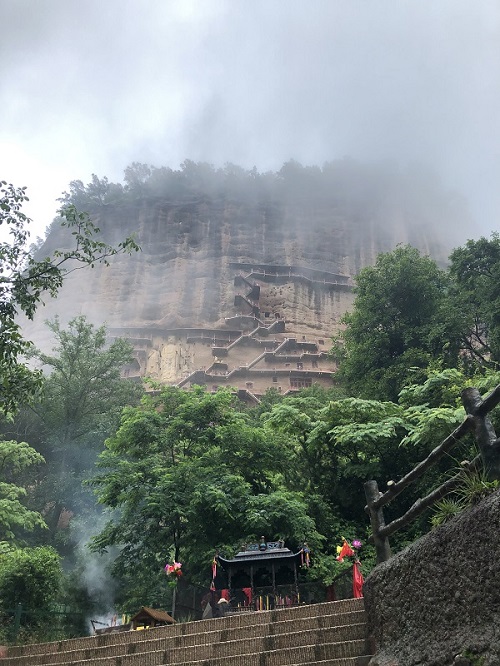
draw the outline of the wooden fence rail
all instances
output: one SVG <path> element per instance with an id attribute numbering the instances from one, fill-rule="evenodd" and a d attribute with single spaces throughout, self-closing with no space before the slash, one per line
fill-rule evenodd
<path id="1" fill-rule="evenodd" d="M 483 399 L 476 388 L 467 388 L 460 394 L 467 415 L 465 419 L 454 431 L 432 450 L 430 454 L 397 482 L 388 481 L 386 493 L 381 493 L 375 480 L 367 481 L 364 486 L 367 503 L 365 510 L 369 513 L 378 564 L 392 557 L 388 537 L 396 531 L 412 522 L 415 518 L 454 489 L 462 480 L 462 473 L 457 474 L 449 479 L 425 497 L 418 499 L 404 515 L 386 525 L 383 508 L 453 448 L 462 437 L 472 431 L 476 440 L 480 454 L 471 462 L 461 463 L 465 471 L 472 471 L 482 466 L 488 480 L 500 480 L 500 443 L 488 415 L 500 402 L 500 384 Z"/>

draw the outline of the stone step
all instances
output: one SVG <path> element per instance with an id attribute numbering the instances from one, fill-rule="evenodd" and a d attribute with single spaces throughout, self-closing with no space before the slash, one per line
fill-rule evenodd
<path id="1" fill-rule="evenodd" d="M 300 626 L 300 632 L 315 632 L 322 630 L 336 628 L 340 629 L 353 625 L 365 625 L 365 611 L 355 611 L 339 615 L 328 615 L 301 619 L 299 624 L 296 620 L 288 620 L 266 624 L 252 625 L 236 628 L 222 628 L 208 632 L 172 637 L 166 636 L 152 641 L 163 640 L 165 645 L 169 644 L 174 647 L 185 647 L 211 643 L 224 642 L 265 637 L 276 637 L 282 635 L 295 633 Z"/>
<path id="2" fill-rule="evenodd" d="M 368 662 L 372 657 L 368 655 L 362 655 L 364 656 L 350 657 L 345 657 L 337 659 L 332 659 L 310 662 L 309 662 L 308 666 L 367 666 Z M 304 664 L 294 664 L 288 666 L 304 666 Z"/>
<path id="3" fill-rule="evenodd" d="M 48 663 L 63 663 L 72 661 L 89 659 L 91 655 L 96 658 L 122 655 L 150 651 L 187 648 L 197 646 L 205 646 L 259 638 L 278 641 L 278 637 L 285 637 L 281 640 L 297 640 L 293 637 L 285 638 L 293 634 L 296 636 L 297 622 L 293 620 L 236 628 L 220 629 L 209 632 L 173 636 L 166 634 L 162 637 L 149 639 L 149 632 L 139 634 L 144 640 L 101 647 L 89 648 L 62 652 L 33 655 L 30 660 L 33 666 L 42 666 Z M 347 613 L 306 618 L 300 621 L 300 632 L 318 636 L 318 631 L 335 630 L 339 641 L 363 637 L 365 616 L 364 611 L 352 611 Z M 9 666 L 20 664 L 23 656 L 9 658 Z M 349 628 L 356 627 L 355 631 Z"/>
<path id="4" fill-rule="evenodd" d="M 164 651 L 165 655 L 165 661 L 172 664 L 194 661 L 203 661 L 215 658 L 230 657 L 235 657 L 242 654 L 259 654 L 271 651 L 293 648 L 300 648 L 305 645 L 311 644 L 337 643 L 364 638 L 365 630 L 365 624 L 322 630 L 315 632 L 297 632 L 275 636 L 267 636 L 255 638 L 176 648 L 168 648 Z"/>
<path id="5" fill-rule="evenodd" d="M 348 599 L 339 601 L 258 612 L 245 612 L 224 617 L 185 623 L 139 631 L 120 632 L 72 639 L 50 643 L 35 644 L 9 647 L 8 658 L 26 655 L 30 656 L 99 648 L 140 642 L 159 638 L 184 636 L 209 633 L 215 631 L 245 629 L 256 625 L 277 624 L 288 621 L 293 622 L 314 621 L 313 618 L 322 618 L 326 616 L 338 616 L 338 622 L 342 624 L 342 616 L 357 611 L 364 611 L 363 599 Z M 9 666 L 4 659 L 1 666 Z"/>
<path id="6" fill-rule="evenodd" d="M 170 666 L 174 663 L 178 666 L 287 666 L 297 663 L 301 665 L 332 661 L 337 666 L 341 666 L 347 658 L 355 658 L 364 653 L 365 641 L 360 639 L 350 641 L 301 646 L 232 655 L 213 656 L 208 658 L 174 662 L 170 661 L 170 651 L 162 650 L 115 657 L 92 658 L 84 660 L 74 660 L 63 662 L 67 666 Z M 31 659 L 25 657 L 24 665 L 29 666 L 33 663 Z M 356 664 L 355 660 L 346 662 L 348 666 Z M 51 662 L 46 666 L 54 666 Z"/>
<path id="7" fill-rule="evenodd" d="M 365 635 L 366 629 L 363 599 L 351 600 L 258 612 L 244 612 L 229 616 L 139 631 L 127 631 L 43 644 L 13 647 L 2 661 L 2 666 L 167 666 L 280 666 L 314 664 L 321 666 L 360 666 L 365 649 Z"/>
<path id="8" fill-rule="evenodd" d="M 364 639 L 365 633 L 365 624 L 360 624 L 334 628 L 318 630 L 314 632 L 300 631 L 288 634 L 215 643 L 211 645 L 200 645 L 181 648 L 174 648 L 165 651 L 166 662 L 170 664 L 177 664 L 192 661 L 201 661 L 226 657 L 235 657 L 242 654 L 258 654 L 289 649 L 299 649 L 308 644 L 318 645 L 338 643 Z"/>
<path id="9" fill-rule="evenodd" d="M 244 652 L 256 652 L 303 645 L 308 643 L 337 642 L 365 638 L 365 622 L 354 622 L 322 627 L 304 628 L 304 622 L 300 622 L 300 631 L 291 631 L 292 627 L 290 621 L 276 623 L 280 631 L 276 633 L 270 632 L 272 625 L 255 625 L 246 629 L 258 630 L 252 636 L 248 631 L 246 636 L 238 635 L 238 630 L 231 630 L 231 637 L 222 636 L 227 630 L 202 634 L 159 638 L 98 648 L 32 655 L 29 662 L 33 666 L 43 666 L 47 664 L 58 664 L 102 658 L 115 657 L 139 653 L 163 651 L 169 654 L 169 663 L 207 659 L 213 656 L 222 656 L 235 655 Z M 25 656 L 8 657 L 9 665 L 21 664 Z M 323 619 L 331 618 L 334 622 L 337 616 L 327 616 Z M 351 613 L 346 615 L 359 615 L 364 613 Z M 288 626 L 288 631 L 283 630 Z"/>

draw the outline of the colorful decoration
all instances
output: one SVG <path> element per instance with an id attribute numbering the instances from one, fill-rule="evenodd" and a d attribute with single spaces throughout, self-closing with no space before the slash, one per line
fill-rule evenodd
<path id="1" fill-rule="evenodd" d="M 165 571 L 167 575 L 173 580 L 179 579 L 182 575 L 181 567 L 182 569 L 182 564 L 178 562 L 174 562 L 173 564 L 167 564 L 165 567 Z"/>
<path id="2" fill-rule="evenodd" d="M 337 552 L 338 554 L 336 558 L 337 561 L 342 562 L 345 557 L 350 557 L 354 556 L 354 552 L 349 544 L 346 539 L 342 536 L 343 542 L 343 546 L 337 546 Z"/>
<path id="3" fill-rule="evenodd" d="M 215 591 L 216 587 L 215 586 L 215 581 L 217 574 L 217 552 L 216 552 L 212 561 L 212 579 L 211 583 L 210 588 L 211 591 Z"/>
<path id="4" fill-rule="evenodd" d="M 175 595 L 175 589 L 177 586 L 179 580 L 182 575 L 182 564 L 174 561 L 174 564 L 167 564 L 165 567 L 165 571 L 167 575 L 168 581 L 168 586 L 173 589 Z"/>
<path id="5" fill-rule="evenodd" d="M 359 598 L 363 596 L 362 589 L 364 581 L 360 568 L 360 562 L 358 558 L 358 551 L 362 548 L 362 543 L 360 540 L 356 539 L 352 541 L 352 547 L 344 537 L 342 537 L 343 542 L 342 546 L 337 546 L 337 555 L 336 560 L 342 563 L 345 557 L 350 557 L 354 558 L 353 569 L 353 598 Z"/>
<path id="6" fill-rule="evenodd" d="M 215 554 L 212 563 L 212 577 L 214 580 L 217 574 L 217 563 L 216 556 Z"/>
<path id="7" fill-rule="evenodd" d="M 311 565 L 310 554 L 310 550 L 307 543 L 308 542 L 304 542 L 302 549 L 300 550 L 301 558 L 301 567 L 309 568 Z"/>

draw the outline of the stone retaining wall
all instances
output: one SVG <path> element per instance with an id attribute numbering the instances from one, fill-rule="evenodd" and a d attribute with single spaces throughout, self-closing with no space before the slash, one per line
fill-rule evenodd
<path id="1" fill-rule="evenodd" d="M 377 566 L 365 582 L 364 591 L 369 633 L 377 655 L 370 662 L 370 666 L 500 666 L 500 491 L 497 491 L 474 507 L 423 537 L 387 562 Z"/>

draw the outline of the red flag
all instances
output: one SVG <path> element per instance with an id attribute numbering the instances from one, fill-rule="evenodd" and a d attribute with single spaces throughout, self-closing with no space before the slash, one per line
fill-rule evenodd
<path id="1" fill-rule="evenodd" d="M 348 543 L 346 539 L 343 539 L 343 544 L 338 553 L 338 555 L 336 559 L 337 561 L 342 562 L 344 557 L 349 557 L 354 555 L 354 552 Z"/>
<path id="2" fill-rule="evenodd" d="M 364 596 L 362 591 L 363 585 L 364 580 L 358 562 L 354 562 L 353 569 L 353 598 L 359 598 Z"/>
<path id="3" fill-rule="evenodd" d="M 246 597 L 246 601 L 245 606 L 247 606 L 251 605 L 252 601 L 252 588 L 250 587 L 246 588 L 242 588 L 242 590 Z"/>

